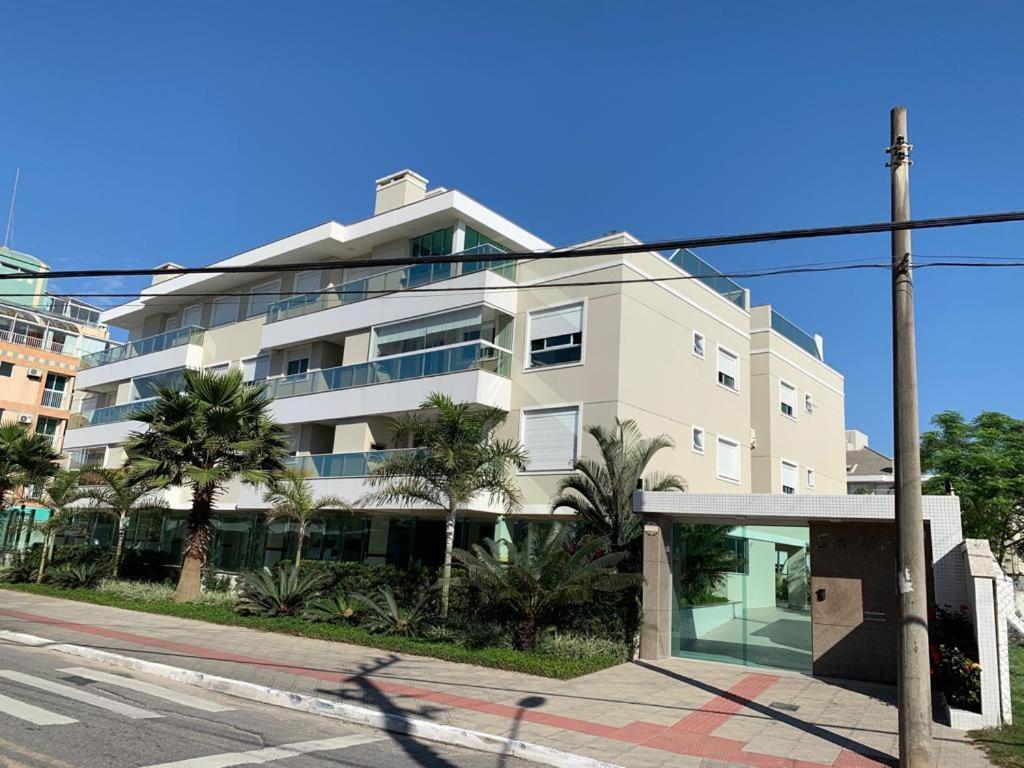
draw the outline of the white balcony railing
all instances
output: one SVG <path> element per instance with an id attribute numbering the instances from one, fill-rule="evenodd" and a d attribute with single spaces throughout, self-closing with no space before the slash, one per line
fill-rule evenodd
<path id="1" fill-rule="evenodd" d="M 66 393 L 62 391 L 44 389 L 41 402 L 42 406 L 49 408 L 60 409 L 66 409 L 65 403 Z"/>

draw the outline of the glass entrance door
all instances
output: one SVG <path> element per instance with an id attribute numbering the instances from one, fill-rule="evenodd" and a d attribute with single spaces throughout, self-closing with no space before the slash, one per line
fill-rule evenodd
<path id="1" fill-rule="evenodd" d="M 810 562 L 807 527 L 779 526 L 739 526 L 704 524 L 677 524 L 673 526 L 673 587 L 674 591 L 672 651 L 674 655 L 766 667 L 811 671 Z"/>

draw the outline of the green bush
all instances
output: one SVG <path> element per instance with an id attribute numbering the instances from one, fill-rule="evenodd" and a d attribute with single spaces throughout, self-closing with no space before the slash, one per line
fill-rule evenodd
<path id="1" fill-rule="evenodd" d="M 300 612 L 308 601 L 322 594 L 328 580 L 325 574 L 312 571 L 303 571 L 299 568 L 293 567 L 273 572 L 266 568 L 261 571 L 247 573 L 242 576 L 236 607 L 237 612 L 265 616 L 292 616 Z"/>
<path id="2" fill-rule="evenodd" d="M 154 550 L 127 549 L 123 552 L 119 575 L 121 579 L 159 583 L 176 580 L 179 572 L 177 567 L 180 563 L 179 558 L 172 559 L 169 554 Z M 113 555 L 111 551 L 111 564 Z"/>
<path id="3" fill-rule="evenodd" d="M 95 589 L 99 592 L 135 601 L 152 602 L 173 599 L 175 589 L 172 585 L 137 581 L 106 578 L 101 581 Z"/>
<path id="4" fill-rule="evenodd" d="M 47 582 L 61 589 L 81 589 L 94 587 L 103 574 L 99 563 L 64 563 L 48 568 L 44 576 Z"/>
<path id="5" fill-rule="evenodd" d="M 39 561 L 37 556 L 33 564 L 32 560 L 26 553 L 18 552 L 13 555 L 9 563 L 0 570 L 0 581 L 8 583 L 23 583 L 34 582 L 36 578 Z"/>
<path id="6" fill-rule="evenodd" d="M 620 661 L 626 661 L 627 649 L 621 641 L 615 641 L 600 637 L 587 636 L 568 633 L 550 632 L 541 636 L 537 651 L 565 659 L 583 660 L 595 657 L 609 657 L 616 658 Z"/>
<path id="7" fill-rule="evenodd" d="M 428 591 L 422 592 L 416 601 L 410 604 L 401 604 L 389 587 L 381 587 L 375 597 L 355 593 L 351 598 L 366 609 L 365 625 L 372 631 L 405 636 L 411 636 L 417 634 L 419 630 L 427 624 L 431 611 L 430 604 L 434 596 Z"/>
<path id="8" fill-rule="evenodd" d="M 239 595 L 232 591 L 204 591 L 191 602 L 202 605 L 216 606 L 234 608 L 237 604 L 239 600 Z"/>
<path id="9" fill-rule="evenodd" d="M 947 607 L 937 606 L 929 624 L 929 649 L 933 687 L 944 695 L 950 706 L 977 712 L 981 712 L 981 672 L 973 625 L 966 605 L 955 611 Z"/>
<path id="10" fill-rule="evenodd" d="M 323 574 L 326 580 L 323 589 L 326 594 L 338 594 L 349 596 L 356 594 L 375 595 L 382 588 L 389 587 L 401 603 L 411 603 L 437 580 L 436 571 L 418 566 L 407 570 L 387 564 L 370 564 L 350 562 L 303 560 L 300 566 L 301 572 Z M 289 560 L 281 560 L 274 567 L 274 572 L 294 567 Z"/>
<path id="11" fill-rule="evenodd" d="M 332 623 L 355 623 L 358 613 L 358 607 L 355 600 L 339 594 L 332 597 L 315 599 L 308 602 L 302 612 L 303 618 L 313 621 Z"/>

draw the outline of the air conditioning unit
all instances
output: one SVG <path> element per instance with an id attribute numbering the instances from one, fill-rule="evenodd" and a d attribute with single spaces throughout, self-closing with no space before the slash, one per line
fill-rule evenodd
<path id="1" fill-rule="evenodd" d="M 28 378 L 33 379 L 38 379 L 42 377 L 42 371 L 37 368 L 29 368 L 27 374 Z"/>
<path id="2" fill-rule="evenodd" d="M 30 414 L 21 414 L 18 419 L 19 423 L 25 424 L 29 424 L 32 422 L 33 418 Z"/>

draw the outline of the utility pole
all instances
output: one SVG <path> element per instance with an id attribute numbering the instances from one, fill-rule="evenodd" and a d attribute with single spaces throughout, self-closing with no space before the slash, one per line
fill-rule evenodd
<path id="1" fill-rule="evenodd" d="M 901 768 L 931 768 L 934 764 L 927 613 L 926 561 L 921 483 L 919 422 L 911 243 L 910 230 L 891 230 L 892 278 L 894 422 L 895 442 L 895 512 L 897 532 L 897 580 L 900 608 L 898 675 L 899 750 Z M 906 107 L 894 107 L 890 115 L 890 144 L 888 148 L 891 183 L 891 221 L 896 223 L 910 220 L 909 173 L 911 146 L 908 139 Z"/>

